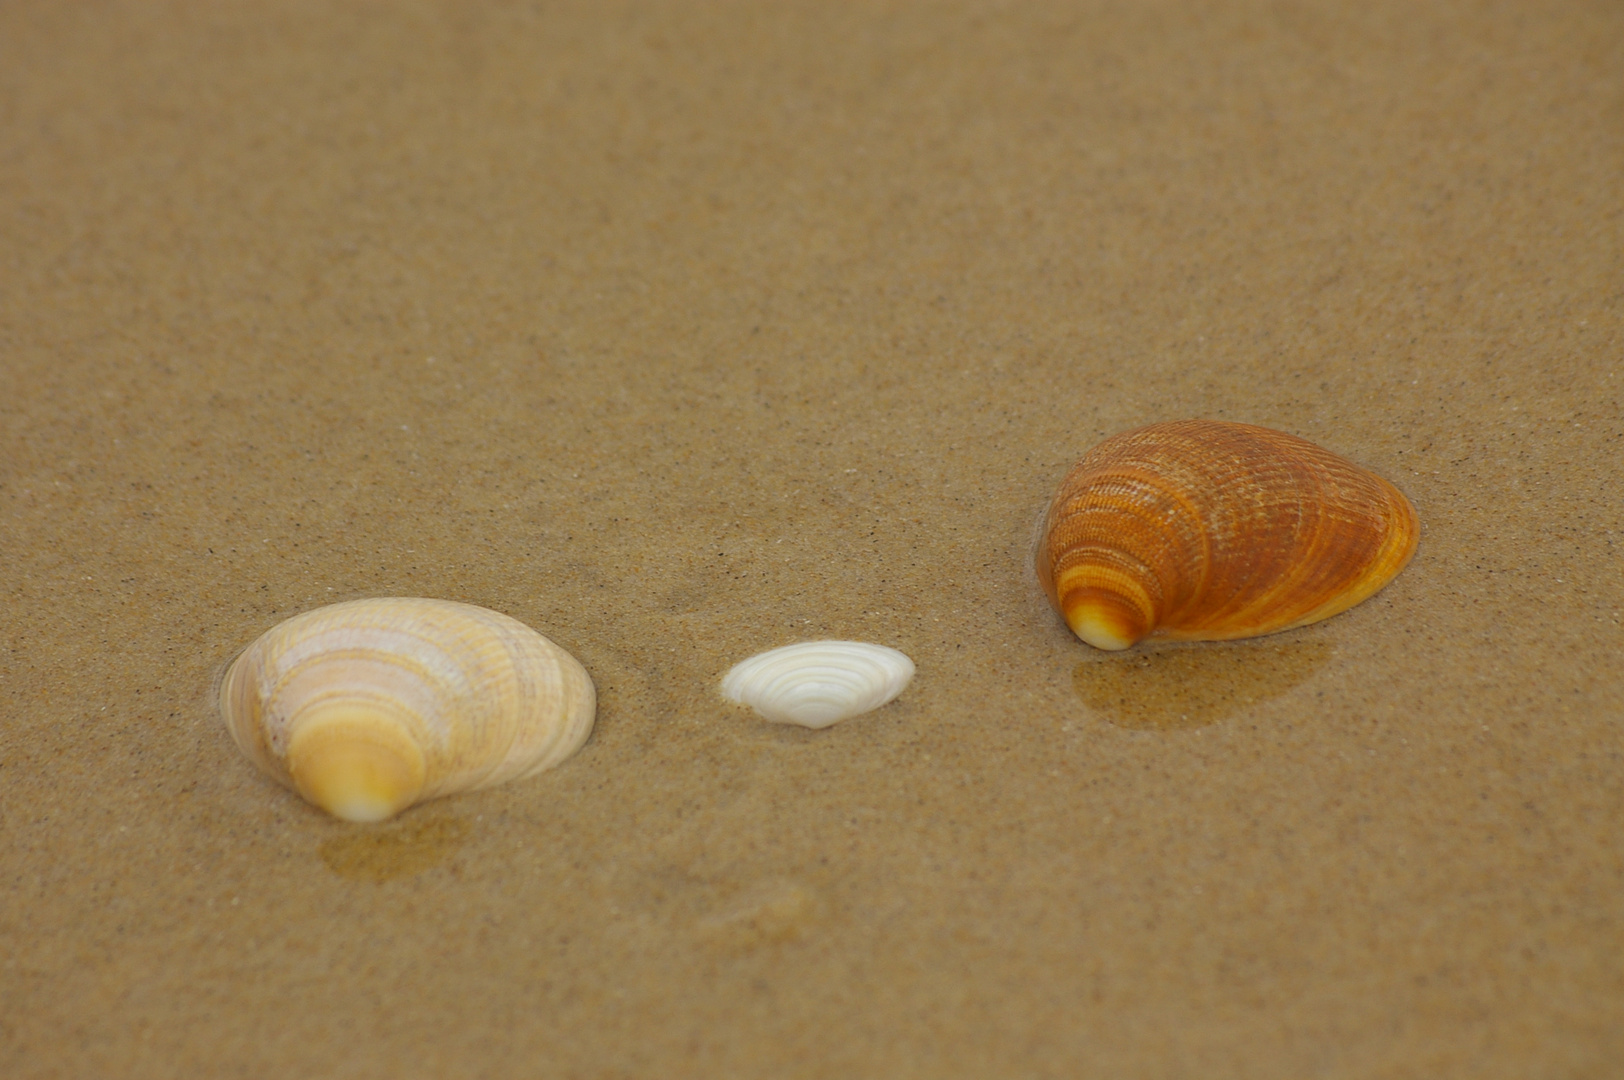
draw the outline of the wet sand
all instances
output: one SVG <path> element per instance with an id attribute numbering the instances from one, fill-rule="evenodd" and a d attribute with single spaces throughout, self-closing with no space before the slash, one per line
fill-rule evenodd
<path id="1" fill-rule="evenodd" d="M 1381 3 L 1347 4 L 13 4 L 0 9 L 0 582 L 0 815 L 0 1072 L 17 1077 L 1613 1077 L 1624 1058 L 1624 560 L 1624 362 L 1624 13 L 1614 4 Z M 1425 530 L 1415 562 L 1377 597 L 1325 623 L 1253 642 L 1093 653 L 1050 613 L 1026 564 L 1033 523 L 1067 466 L 1109 433 L 1187 415 L 1253 422 L 1304 436 L 1392 479 L 1415 503 Z M 599 725 L 579 755 L 540 779 L 424 805 L 375 829 L 336 823 L 255 773 L 222 730 L 209 695 L 225 662 L 269 625 L 313 605 L 372 595 L 442 596 L 506 611 L 570 648 L 598 683 Z M 753 651 L 819 636 L 866 639 L 908 651 L 919 674 L 898 702 L 820 733 L 769 725 L 715 694 L 721 673 Z"/>

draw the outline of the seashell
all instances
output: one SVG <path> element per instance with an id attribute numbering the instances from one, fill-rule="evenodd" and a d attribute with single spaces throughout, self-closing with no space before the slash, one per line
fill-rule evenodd
<path id="1" fill-rule="evenodd" d="M 829 640 L 795 644 L 760 653 L 732 667 L 721 683 L 721 694 L 730 701 L 751 706 L 770 721 L 820 729 L 880 707 L 898 696 L 910 682 L 916 670 L 910 658 L 898 650 L 868 643 Z"/>
<path id="2" fill-rule="evenodd" d="M 1102 649 L 1121 650 L 1148 636 L 1177 640 L 1226 640 L 1274 633 L 1326 619 L 1370 597 L 1401 571 L 1417 548 L 1418 526 L 1412 505 L 1391 483 L 1301 438 L 1252 425 L 1204 420 L 1159 423 L 1113 436 L 1095 447 L 1065 477 L 1047 512 L 1035 560 L 1039 579 L 1052 604 L 1079 638 Z"/>
<path id="3" fill-rule="evenodd" d="M 360 822 L 383 821 L 416 802 L 536 775 L 570 757 L 589 736 L 595 715 L 595 687 L 583 667 L 562 648 L 519 621 L 488 609 L 444 600 L 384 598 L 341 603 L 301 614 L 267 631 L 230 664 L 220 690 L 221 716 L 238 745 L 263 771 L 337 817 Z"/>

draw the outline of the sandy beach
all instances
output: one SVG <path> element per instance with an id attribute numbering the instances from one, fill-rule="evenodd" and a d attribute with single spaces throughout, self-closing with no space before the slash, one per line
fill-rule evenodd
<path id="1" fill-rule="evenodd" d="M 0 981 L 0 1072 L 9 1077 L 1109 1078 L 1604 1080 L 1624 1073 L 1624 9 L 1613 3 L 1064 3 L 136 3 L 0 5 Z M 1041 594 L 1029 561 L 1035 523 L 1070 464 L 1111 433 L 1188 416 L 1245 422 L 1303 436 L 1394 482 L 1423 525 L 1414 562 L 1373 599 L 1320 624 L 1250 641 L 1098 652 L 1074 638 Z M 273 624 L 317 605 L 370 596 L 445 597 L 511 614 L 569 649 L 597 683 L 597 726 L 581 752 L 543 777 L 423 804 L 378 827 L 337 822 L 256 772 L 223 730 L 213 692 L 227 662 Z M 820 637 L 870 641 L 906 651 L 918 676 L 893 704 L 819 732 L 773 724 L 719 697 L 721 675 L 753 652 Z"/>

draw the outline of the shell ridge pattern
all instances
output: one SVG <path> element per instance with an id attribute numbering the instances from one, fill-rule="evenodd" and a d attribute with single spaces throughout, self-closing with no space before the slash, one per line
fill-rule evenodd
<path id="1" fill-rule="evenodd" d="M 1304 489 L 1312 482 L 1313 490 L 1301 493 L 1315 508 L 1312 537 L 1301 565 L 1299 592 L 1305 596 L 1323 595 L 1339 574 L 1346 572 L 1346 562 L 1339 563 L 1333 553 L 1352 546 L 1361 530 L 1361 515 L 1356 511 L 1363 508 L 1367 517 L 1374 507 L 1355 490 L 1357 485 L 1343 482 L 1357 479 L 1334 459 L 1308 444 L 1319 468 L 1305 473 L 1301 483 Z M 1305 601 L 1297 605 L 1299 615 L 1306 615 L 1313 605 Z M 1304 456 L 1309 458 L 1310 450 L 1303 450 Z M 1283 582 L 1277 592 L 1286 588 Z M 1260 607 L 1266 600 L 1260 599 Z"/>
<path id="2" fill-rule="evenodd" d="M 1161 615 L 1163 622 L 1177 626 L 1185 613 L 1207 602 L 1215 587 L 1211 537 L 1215 525 L 1223 530 L 1232 527 L 1228 521 L 1211 521 L 1210 507 L 1200 506 L 1190 493 L 1225 484 L 1234 464 L 1222 458 L 1209 462 L 1192 452 L 1197 443 L 1187 431 L 1159 433 L 1152 429 L 1142 429 L 1136 465 L 1157 488 L 1169 509 L 1167 532 L 1169 572 L 1177 577 L 1177 597 Z M 1161 444 L 1165 438 L 1181 448 L 1178 454 L 1171 456 L 1175 468 L 1159 467 Z"/>
<path id="3" fill-rule="evenodd" d="M 1317 561 L 1307 564 L 1318 571 L 1304 583 L 1304 595 L 1329 596 L 1339 575 L 1362 581 L 1379 572 L 1387 539 L 1393 532 L 1393 511 L 1409 506 L 1402 496 L 1395 500 L 1388 492 L 1395 491 L 1387 482 L 1315 447 L 1322 467 L 1314 474 L 1321 490 L 1319 542 L 1315 551 Z M 1325 603 L 1300 605 L 1300 618 L 1310 618 Z M 1350 598 L 1343 608 L 1356 601 Z M 1336 558 L 1338 552 L 1345 553 L 1341 559 Z M 1358 594 L 1361 600 L 1369 591 Z"/>
<path id="4" fill-rule="evenodd" d="M 1236 435 L 1223 484 L 1231 490 L 1251 479 L 1268 497 L 1251 503 L 1221 504 L 1228 512 L 1224 533 L 1215 533 L 1226 550 L 1250 549 L 1255 557 L 1234 562 L 1227 587 L 1219 602 L 1211 606 L 1192 626 L 1178 630 L 1220 628 L 1242 617 L 1259 602 L 1260 595 L 1281 584 L 1281 566 L 1288 565 L 1301 516 L 1295 513 L 1289 526 L 1279 520 L 1279 508 L 1297 495 L 1292 474 L 1270 455 L 1272 447 L 1250 430 Z"/>
<path id="5" fill-rule="evenodd" d="M 349 685 L 333 678 L 330 673 L 366 671 L 375 687 L 403 696 L 404 711 L 411 713 L 419 735 L 443 746 L 448 736 L 444 727 L 433 722 L 447 700 L 472 693 L 474 685 L 464 665 L 433 637 L 401 625 L 345 625 L 343 614 L 325 608 L 293 619 L 275 629 L 280 647 L 273 652 L 272 670 L 277 674 L 270 693 L 274 701 L 285 698 L 308 680 L 330 680 L 334 685 L 323 697 L 349 692 Z M 399 616 L 393 604 L 382 611 L 392 617 Z"/>
<path id="6" fill-rule="evenodd" d="M 553 664 L 533 665 L 526 663 L 525 651 L 516 637 L 504 633 L 501 638 L 507 668 L 516 672 L 516 698 L 520 708 L 526 715 L 544 712 L 550 696 L 547 691 L 555 680 L 542 678 L 543 672 L 550 676 L 556 675 Z M 515 724 L 499 757 L 477 781 L 479 787 L 494 785 L 513 775 L 522 772 L 525 766 L 523 758 L 527 744 L 525 726 Z M 541 757 L 545 757 L 562 729 L 562 724 L 549 729 L 549 735 L 537 748 Z"/>
<path id="7" fill-rule="evenodd" d="M 905 688 L 913 673 L 913 663 L 895 649 L 858 642 L 822 641 L 786 646 L 757 655 L 735 665 L 723 678 L 720 691 L 727 700 L 751 706 L 770 720 L 819 728 L 882 706 Z"/>
<path id="8" fill-rule="evenodd" d="M 485 626 L 492 635 L 485 654 L 474 658 L 476 666 L 467 679 L 487 695 L 507 701 L 518 716 L 535 715 L 535 695 L 528 692 L 536 674 L 535 660 L 528 656 L 511 630 L 508 618 L 481 610 L 468 616 Z M 514 759 L 526 750 L 527 736 L 534 736 L 533 725 L 513 724 L 500 731 L 493 725 L 486 725 L 485 745 L 472 748 L 461 766 L 460 784 L 467 790 L 476 790 L 502 783 L 514 770 Z M 555 729 L 548 725 L 545 730 L 550 732 Z"/>
<path id="9" fill-rule="evenodd" d="M 234 659 L 220 685 L 220 709 L 235 742 L 263 771 L 334 814 L 354 820 L 378 820 L 422 799 L 489 786 L 539 772 L 569 757 L 591 733 L 596 701 L 590 678 L 576 660 L 544 636 L 506 615 L 457 602 L 408 598 L 381 598 L 340 603 L 298 615 L 270 629 Z"/>
<path id="10" fill-rule="evenodd" d="M 596 690 L 581 667 L 569 654 L 550 639 L 543 637 L 550 649 L 546 654 L 545 679 L 541 679 L 539 669 L 531 707 L 537 710 L 561 710 L 571 722 L 558 724 L 546 737 L 545 744 L 535 750 L 535 761 L 525 764 L 521 758 L 516 779 L 527 778 L 556 765 L 575 753 L 590 733 L 596 706 Z M 571 700 L 585 702 L 584 707 L 570 712 L 566 707 Z"/>
<path id="11" fill-rule="evenodd" d="M 1224 634 L 1227 628 L 1246 621 L 1301 584 L 1299 567 L 1313 564 L 1312 558 L 1292 559 L 1305 532 L 1313 526 L 1312 516 L 1301 513 L 1304 478 L 1313 474 L 1295 472 L 1277 455 L 1283 444 L 1292 449 L 1287 438 L 1273 439 L 1260 429 L 1246 429 L 1234 433 L 1230 452 L 1223 457 L 1229 466 L 1219 481 L 1227 490 L 1250 481 L 1263 497 L 1247 503 L 1218 504 L 1229 513 L 1206 532 L 1225 549 L 1247 551 L 1251 557 L 1230 561 L 1229 574 L 1222 590 L 1205 598 L 1198 616 L 1186 621 L 1169 620 L 1164 635 L 1172 637 L 1209 633 Z"/>
<path id="12" fill-rule="evenodd" d="M 1414 550 L 1418 531 L 1409 501 L 1388 481 L 1333 453 L 1292 435 L 1244 424 L 1195 420 L 1151 425 L 1113 436 L 1092 449 L 1067 475 L 1050 506 L 1038 546 L 1037 580 L 1077 635 L 1104 648 L 1120 649 L 1148 636 L 1188 640 L 1222 640 L 1271 633 L 1334 615 L 1376 592 L 1404 567 Z"/>
<path id="13" fill-rule="evenodd" d="M 1189 608 L 1199 605 L 1212 586 L 1212 563 L 1211 540 L 1200 509 L 1187 495 L 1172 486 L 1165 486 L 1161 493 L 1165 501 L 1163 513 L 1163 533 L 1168 550 L 1166 560 L 1174 570 L 1176 585 L 1173 596 L 1168 598 L 1162 619 L 1175 625 Z M 1191 549 L 1181 558 L 1179 554 L 1182 547 Z"/>
<path id="14" fill-rule="evenodd" d="M 1249 547 L 1256 557 L 1234 563 L 1221 593 L 1207 597 L 1197 617 L 1187 622 L 1169 620 L 1168 629 L 1173 634 L 1221 628 L 1256 608 L 1270 591 L 1286 584 L 1279 567 L 1287 565 L 1302 523 L 1300 513 L 1293 512 L 1290 523 L 1279 521 L 1279 510 L 1299 494 L 1292 486 L 1293 477 L 1269 456 L 1268 447 L 1255 438 L 1237 436 L 1233 451 L 1224 457 L 1229 467 L 1221 477 L 1221 485 L 1228 489 L 1250 477 L 1272 495 L 1267 501 L 1231 506 L 1220 504 L 1228 514 L 1203 533 L 1209 545 L 1230 549 Z"/>
<path id="15" fill-rule="evenodd" d="M 558 646 L 521 623 L 499 613 L 481 611 L 480 618 L 493 634 L 493 653 L 499 644 L 501 653 L 484 666 L 494 694 L 499 693 L 519 717 L 568 716 L 566 685 Z M 489 787 L 544 770 L 566 757 L 573 747 L 558 753 L 579 728 L 564 722 L 553 724 L 528 723 L 511 725 L 505 743 L 492 743 L 484 749 L 490 765 L 481 769 L 470 768 L 466 780 L 472 789 Z M 496 680 L 489 672 L 506 672 L 506 679 Z"/>
<path id="16" fill-rule="evenodd" d="M 516 693 L 519 706 L 527 714 L 542 714 L 557 707 L 562 698 L 563 680 L 559 665 L 550 657 L 530 659 L 517 641 L 505 640 L 513 669 L 526 671 Z M 553 763 L 553 755 L 559 743 L 574 729 L 561 723 L 533 736 L 528 742 L 524 737 L 525 731 L 515 730 L 500 761 L 480 782 L 482 786 L 501 782 L 509 777 L 526 773 L 533 763 L 527 759 L 534 754 L 534 764 L 544 768 Z"/>

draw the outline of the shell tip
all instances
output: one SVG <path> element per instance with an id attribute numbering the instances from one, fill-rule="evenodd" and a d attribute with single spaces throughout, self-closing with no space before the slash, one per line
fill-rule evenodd
<path id="1" fill-rule="evenodd" d="M 1123 625 L 1120 618 L 1113 617 L 1116 613 L 1101 605 L 1086 604 L 1073 608 L 1069 613 L 1068 623 L 1075 635 L 1089 645 L 1108 651 L 1120 651 L 1131 647 L 1140 637 Z"/>
<path id="2" fill-rule="evenodd" d="M 318 804 L 332 815 L 348 822 L 362 824 L 378 823 L 392 818 L 403 808 L 398 801 L 383 793 L 362 788 L 352 788 L 347 790 L 341 789 L 328 793 L 326 800 Z"/>
<path id="3" fill-rule="evenodd" d="M 414 802 L 422 790 L 427 772 L 422 752 L 401 726 L 367 709 L 340 708 L 326 710 L 298 725 L 291 739 L 288 752 L 289 769 L 298 791 L 309 801 L 341 819 L 358 823 L 373 823 L 389 819 Z"/>

